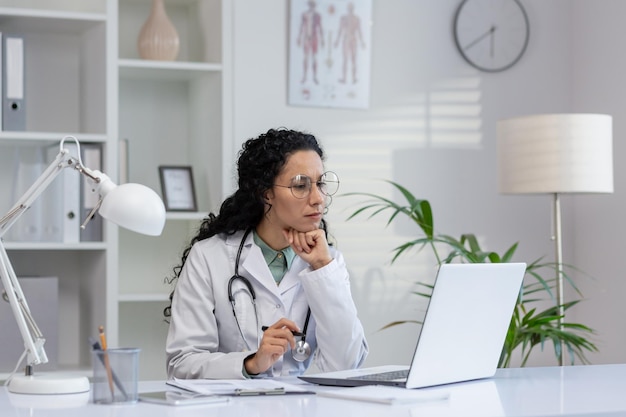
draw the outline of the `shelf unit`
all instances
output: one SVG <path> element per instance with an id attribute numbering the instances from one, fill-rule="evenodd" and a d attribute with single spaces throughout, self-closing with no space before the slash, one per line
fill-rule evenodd
<path id="1" fill-rule="evenodd" d="M 172 288 L 164 280 L 172 276 L 174 267 L 179 263 L 183 249 L 189 242 L 203 217 L 218 204 L 228 190 L 225 172 L 230 169 L 231 156 L 223 160 L 225 149 L 232 153 L 226 141 L 230 119 L 224 98 L 230 91 L 228 75 L 228 24 L 231 19 L 231 2 L 227 0 L 165 0 L 166 12 L 180 34 L 180 56 L 173 62 L 143 60 L 138 57 L 136 42 L 141 27 L 150 12 L 151 0 L 119 1 L 119 27 L 117 71 L 119 76 L 118 119 L 119 138 L 127 141 L 129 158 L 128 173 L 129 181 L 142 183 L 160 191 L 158 169 L 160 165 L 192 166 L 199 211 L 194 213 L 168 213 L 164 234 L 155 239 L 120 230 L 119 236 L 120 266 L 119 295 L 120 345 L 141 347 L 140 363 L 141 377 L 145 379 L 161 379 L 165 377 L 164 349 L 167 325 L 162 315 Z"/>
<path id="2" fill-rule="evenodd" d="M 165 0 L 165 7 L 180 36 L 181 48 L 176 62 L 146 61 L 138 57 L 136 46 L 137 36 L 152 7 L 152 0 L 92 0 L 87 2 L 60 0 L 0 0 L 0 32 L 21 34 L 25 38 L 27 124 L 25 132 L 0 132 L 0 190 L 11 190 L 15 181 L 16 161 L 29 152 L 35 154 L 59 141 L 65 135 L 76 136 L 81 142 L 102 144 L 104 170 L 114 181 L 118 178 L 120 139 L 128 143 L 128 181 L 147 185 L 160 193 L 158 165 L 192 165 L 199 211 L 194 213 L 168 213 L 164 234 L 159 237 L 148 237 L 120 229 L 105 221 L 103 241 L 74 243 L 17 241 L 5 238 L 5 245 L 18 276 L 59 276 L 59 368 L 90 370 L 91 358 L 87 338 L 96 335 L 98 324 L 106 326 L 109 346 L 134 346 L 140 348 L 140 379 L 161 379 L 165 377 L 164 345 L 167 326 L 161 312 L 168 303 L 170 288 L 165 282 L 203 217 L 217 206 L 232 188 L 231 175 L 234 153 L 231 137 L 231 37 L 232 5 L 229 0 Z M 5 191 L 0 196 L 0 213 L 5 213 L 17 197 Z"/>
<path id="3" fill-rule="evenodd" d="M 105 109 L 107 104 L 107 52 L 106 33 L 109 23 L 106 0 L 74 3 L 71 9 L 63 7 L 63 2 L 36 0 L 21 2 L 2 0 L 0 4 L 0 32 L 24 37 L 26 130 L 20 132 L 0 131 L 0 211 L 3 215 L 22 193 L 13 189 L 19 164 L 31 163 L 33 181 L 47 164 L 43 159 L 43 149 L 57 145 L 65 135 L 75 136 L 83 143 L 101 143 L 105 154 L 105 172 L 116 168 L 107 154 L 110 140 Z M 113 226 L 104 226 L 104 241 L 75 243 L 14 241 L 17 237 L 10 234 L 19 226 L 19 221 L 3 239 L 17 276 L 55 276 L 59 278 L 58 347 L 58 367 L 65 369 L 90 369 L 91 359 L 86 338 L 97 332 L 97 325 L 113 326 L 107 307 L 107 296 L 115 279 L 115 261 L 117 231 Z"/>

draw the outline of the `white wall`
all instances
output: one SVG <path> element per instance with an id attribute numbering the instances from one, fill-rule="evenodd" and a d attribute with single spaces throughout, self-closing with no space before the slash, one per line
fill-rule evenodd
<path id="1" fill-rule="evenodd" d="M 550 239 L 550 198 L 541 196 L 502 196 L 496 190 L 495 125 L 500 118 L 537 113 L 582 111 L 615 113 L 619 106 L 615 86 L 622 68 L 607 68 L 620 50 L 617 46 L 600 51 L 607 41 L 616 44 L 619 36 L 608 31 L 620 29 L 616 8 L 623 12 L 626 5 L 613 0 L 555 0 L 523 0 L 531 22 L 531 38 L 527 53 L 515 67 L 503 73 L 487 74 L 471 69 L 456 51 L 452 35 L 452 19 L 460 0 L 373 0 L 371 98 L 368 110 L 324 109 L 287 106 L 289 0 L 234 0 L 234 139 L 239 143 L 272 127 L 284 126 L 311 131 L 321 140 L 328 155 L 327 167 L 339 173 L 342 183 L 341 192 L 370 192 L 398 198 L 381 179 L 390 179 L 405 185 L 418 196 L 432 202 L 438 231 L 456 236 L 468 231 L 477 234 L 485 248 L 502 253 L 514 242 L 519 242 L 517 260 L 531 261 L 541 256 L 552 257 L 553 245 Z M 328 218 L 339 247 L 344 253 L 351 269 L 353 293 L 372 348 L 368 365 L 392 362 L 407 363 L 413 350 L 415 326 L 408 325 L 377 331 L 392 320 L 419 319 L 423 306 L 417 296 L 411 294 L 414 282 L 433 279 L 433 261 L 413 253 L 390 265 L 391 249 L 417 235 L 415 227 L 409 224 L 385 227 L 385 218 L 346 220 L 359 198 L 335 198 Z M 623 324 L 619 337 L 613 332 L 620 322 L 594 312 L 608 308 L 613 316 L 625 315 L 615 292 L 611 299 L 604 291 L 618 278 L 618 228 L 614 227 L 620 183 L 616 180 L 616 195 L 608 197 L 564 197 L 565 258 L 596 277 L 603 277 L 600 287 L 583 287 L 593 298 L 577 311 L 576 319 L 601 330 L 602 351 L 592 357 L 594 362 L 625 362 Z M 551 353 L 534 357 L 533 364 L 555 364 Z M 598 94 L 595 81 L 602 77 L 603 94 Z M 606 235 L 614 236 L 605 249 Z M 599 62 L 591 62 L 586 56 L 598 57 Z M 616 119 L 616 138 L 621 123 Z M 597 27 L 589 38 L 584 34 Z"/>
<path id="2" fill-rule="evenodd" d="M 591 357 L 594 363 L 613 363 L 626 361 L 626 326 L 623 321 L 626 316 L 626 306 L 623 299 L 626 294 L 626 278 L 624 270 L 623 254 L 626 225 L 622 219 L 626 202 L 626 168 L 621 162 L 626 154 L 626 146 L 623 140 L 626 127 L 626 97 L 623 92 L 624 76 L 626 72 L 626 56 L 622 43 L 624 27 L 622 16 L 626 13 L 626 2 L 618 0 L 586 1 L 578 0 L 573 10 L 572 27 L 577 29 L 572 32 L 573 57 L 571 61 L 572 75 L 572 103 L 575 111 L 604 113 L 613 115 L 614 193 L 610 195 L 578 196 L 572 205 L 575 226 L 570 244 L 573 249 L 569 254 L 575 264 L 592 275 L 593 279 L 581 279 L 581 289 L 588 300 L 577 309 L 575 318 L 588 324 L 598 332 L 597 339 L 600 352 Z"/>

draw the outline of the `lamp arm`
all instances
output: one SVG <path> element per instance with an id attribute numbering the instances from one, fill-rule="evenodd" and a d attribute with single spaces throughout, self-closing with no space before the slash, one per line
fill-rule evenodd
<path id="1" fill-rule="evenodd" d="M 5 292 L 24 342 L 24 346 L 28 353 L 27 365 L 35 365 L 49 362 L 44 347 L 45 340 L 32 315 L 1 238 L 21 216 L 25 212 L 29 209 L 36 200 L 48 187 L 64 168 L 74 168 L 81 167 L 77 159 L 71 155 L 67 149 L 61 149 L 59 153 L 51 163 L 17 202 L 0 220 L 0 276 Z"/>

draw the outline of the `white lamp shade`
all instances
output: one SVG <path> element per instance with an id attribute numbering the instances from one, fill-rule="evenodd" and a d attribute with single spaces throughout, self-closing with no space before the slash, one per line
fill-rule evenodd
<path id="1" fill-rule="evenodd" d="M 612 122 L 612 116 L 597 114 L 546 114 L 520 117 L 502 120 L 497 123 L 497 151 L 498 157 L 499 191 L 503 193 L 613 193 Z"/>
<path id="2" fill-rule="evenodd" d="M 166 214 L 164 205 L 158 194 L 148 187 L 139 184 L 131 183 L 127 183 L 115 187 L 107 191 L 103 196 L 104 197 L 99 212 L 102 217 L 116 224 L 129 230 L 147 235 L 156 236 L 160 235 L 164 227 Z"/>

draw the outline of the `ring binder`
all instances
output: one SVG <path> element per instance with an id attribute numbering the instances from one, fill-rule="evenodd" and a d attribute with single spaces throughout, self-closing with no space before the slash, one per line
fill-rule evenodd
<path id="1" fill-rule="evenodd" d="M 2 74 L 3 83 L 2 130 L 11 131 L 22 131 L 26 128 L 25 105 L 25 77 L 24 38 L 12 35 L 5 35 L 2 40 L 3 60 Z"/>
<path id="2" fill-rule="evenodd" d="M 85 221 L 90 212 L 98 205 L 98 195 L 92 191 L 93 185 L 85 178 L 81 178 L 82 183 L 80 199 L 81 201 L 80 205 L 81 209 L 79 223 Z M 81 145 L 81 155 L 84 165 L 96 170 L 102 170 L 102 148 L 101 144 L 95 143 L 86 143 Z M 84 230 L 80 229 L 80 241 L 103 241 L 103 219 L 97 212 L 87 224 Z"/>

